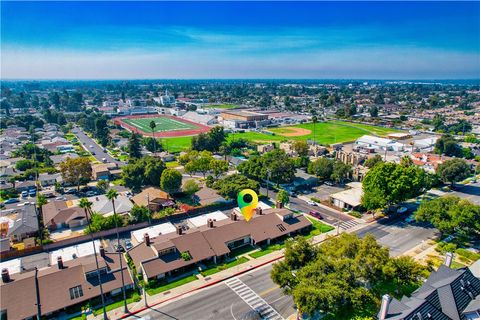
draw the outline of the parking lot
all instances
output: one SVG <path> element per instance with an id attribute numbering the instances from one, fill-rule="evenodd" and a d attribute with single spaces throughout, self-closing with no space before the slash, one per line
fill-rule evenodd
<path id="1" fill-rule="evenodd" d="M 328 199 L 330 194 L 336 193 L 344 190 L 344 188 L 337 186 L 331 186 L 324 184 L 323 184 L 313 190 L 314 192 L 309 193 L 304 195 L 311 199 L 313 197 L 323 201 Z"/>

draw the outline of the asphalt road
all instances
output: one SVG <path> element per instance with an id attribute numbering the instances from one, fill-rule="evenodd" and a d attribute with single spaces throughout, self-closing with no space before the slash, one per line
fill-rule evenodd
<path id="1" fill-rule="evenodd" d="M 353 220 L 354 219 L 346 214 L 337 212 L 334 210 L 329 210 L 322 207 L 309 205 L 304 201 L 296 197 L 290 197 L 290 201 L 289 206 L 292 209 L 307 213 L 311 211 L 316 211 L 320 213 L 324 219 L 324 221 L 333 225 L 340 221 L 340 222 L 344 222 Z M 269 188 L 268 193 L 269 197 L 275 199 L 277 193 L 270 189 Z M 260 190 L 261 193 L 266 195 L 267 191 L 265 187 L 261 187 Z"/>
<path id="2" fill-rule="evenodd" d="M 466 199 L 475 204 L 480 205 L 480 182 L 474 182 L 476 183 L 471 183 L 467 185 L 462 185 L 458 184 L 457 186 L 457 190 L 454 191 L 449 193 L 449 195 L 457 196 L 461 198 Z"/>
<path id="3" fill-rule="evenodd" d="M 73 127 L 72 131 L 77 137 L 80 143 L 90 152 L 96 154 L 92 155 L 100 162 L 104 162 L 102 160 L 104 157 L 108 163 L 116 163 L 119 167 L 124 165 L 125 163 L 121 161 L 115 159 L 106 152 L 104 152 L 102 147 L 96 143 L 93 139 L 89 137 L 78 127 Z"/>
<path id="4" fill-rule="evenodd" d="M 215 320 L 219 319 L 226 320 L 240 320 L 253 310 L 231 289 L 225 283 L 221 283 L 184 298 L 164 305 L 158 308 L 153 308 L 138 315 L 130 317 L 129 319 L 139 318 L 148 319 L 160 319 L 205 320 L 210 319 Z M 295 312 L 293 308 L 293 300 L 288 296 L 283 295 L 280 288 L 271 281 L 270 276 L 271 264 L 243 275 L 238 278 L 249 287 L 285 318 L 289 316 Z"/>
<path id="5" fill-rule="evenodd" d="M 222 283 L 198 292 L 192 295 L 141 313 L 136 318 L 153 319 L 193 319 L 197 320 L 212 319 L 240 320 L 247 312 L 251 312 L 251 308 L 225 284 Z M 408 224 L 400 220 L 372 224 L 355 232 L 362 237 L 369 233 L 373 234 L 381 244 L 389 247 L 393 256 L 399 255 L 426 241 L 435 234 L 436 230 L 425 225 L 415 224 Z M 285 318 L 291 315 L 295 312 L 292 298 L 284 295 L 281 291 L 272 281 L 269 276 L 271 264 L 238 277 L 239 279 L 252 289 L 281 315 Z"/>
<path id="6" fill-rule="evenodd" d="M 398 256 L 413 248 L 434 237 L 438 231 L 432 227 L 426 224 L 412 223 L 407 223 L 403 221 L 395 220 L 397 221 L 380 221 L 380 223 L 376 223 L 356 231 L 355 232 L 358 236 L 362 237 L 369 233 L 374 235 L 379 243 L 390 248 L 390 254 L 393 256 Z"/>

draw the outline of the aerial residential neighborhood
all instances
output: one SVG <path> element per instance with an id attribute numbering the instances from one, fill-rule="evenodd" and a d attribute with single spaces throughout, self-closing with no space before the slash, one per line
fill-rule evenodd
<path id="1" fill-rule="evenodd" d="M 470 2 L 235 2 L 37 2 L 1 2 L 2 30 L 0 132 L 0 319 L 239 319 L 480 320 L 480 125 L 479 2 Z"/>

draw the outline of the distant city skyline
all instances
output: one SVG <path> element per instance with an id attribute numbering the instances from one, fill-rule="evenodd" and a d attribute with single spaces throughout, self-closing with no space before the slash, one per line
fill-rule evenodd
<path id="1" fill-rule="evenodd" d="M 474 2 L 192 2 L 9 2 L 1 1 L 1 79 L 164 79 L 253 78 L 272 79 L 276 78 L 307 79 L 480 79 L 480 2 Z"/>

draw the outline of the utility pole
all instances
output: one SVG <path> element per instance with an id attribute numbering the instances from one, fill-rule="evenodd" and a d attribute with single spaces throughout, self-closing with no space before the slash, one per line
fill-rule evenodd
<path id="1" fill-rule="evenodd" d="M 147 194 L 147 208 L 149 213 L 148 214 L 149 225 L 151 225 L 151 211 L 149 206 L 150 202 L 149 198 L 149 194 Z"/>
<path id="2" fill-rule="evenodd" d="M 37 314 L 37 320 L 41 320 L 41 312 L 40 295 L 39 291 L 38 274 L 38 269 L 39 268 L 35 267 L 35 280 L 36 296 Z"/>

